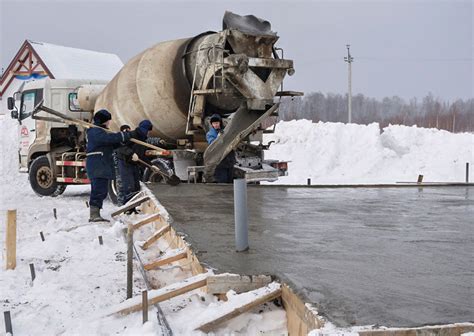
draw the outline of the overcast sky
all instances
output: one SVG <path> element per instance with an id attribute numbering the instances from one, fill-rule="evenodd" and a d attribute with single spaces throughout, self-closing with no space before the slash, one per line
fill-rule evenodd
<path id="1" fill-rule="evenodd" d="M 353 94 L 359 93 L 376 98 L 397 95 L 405 99 L 424 96 L 429 92 L 444 100 L 473 98 L 474 58 L 473 24 L 474 8 L 472 0 L 390 1 L 210 1 L 101 1 L 44 1 L 0 0 L 0 65 L 5 69 L 25 39 L 47 42 L 67 46 L 115 53 L 125 62 L 134 55 L 160 41 L 193 36 L 204 31 L 221 29 L 224 11 L 229 10 L 242 15 L 251 14 L 267 19 L 280 37 L 277 46 L 285 48 L 285 57 L 295 61 L 296 74 L 285 81 L 285 89 L 341 93 L 347 93 L 347 65 L 343 59 L 346 54 L 346 44 L 350 44 L 353 58 Z"/>

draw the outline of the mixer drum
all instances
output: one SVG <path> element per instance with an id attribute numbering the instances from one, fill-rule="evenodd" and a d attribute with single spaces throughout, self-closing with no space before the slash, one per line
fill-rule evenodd
<path id="1" fill-rule="evenodd" d="M 112 120 L 111 129 L 116 130 L 123 124 L 128 124 L 134 129 L 142 119 L 149 119 L 154 126 L 151 135 L 160 137 L 169 140 L 173 140 L 185 137 L 186 124 L 190 93 L 190 85 L 185 74 L 183 56 L 187 45 L 190 39 L 180 39 L 157 44 L 136 56 L 127 63 L 105 88 L 96 101 L 95 110 L 106 109 L 112 114 Z"/>

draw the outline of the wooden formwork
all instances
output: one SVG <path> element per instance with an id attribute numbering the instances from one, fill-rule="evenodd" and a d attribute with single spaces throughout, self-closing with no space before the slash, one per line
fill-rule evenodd
<path id="1" fill-rule="evenodd" d="M 151 295 L 148 303 L 152 304 L 157 303 L 198 288 L 226 300 L 225 293 L 232 288 L 238 293 L 258 290 L 264 286 L 269 285 L 273 278 L 268 276 L 222 275 L 208 275 L 206 270 L 200 262 L 198 257 L 183 237 L 176 232 L 159 203 L 153 195 L 148 194 L 132 204 L 133 206 L 127 205 L 116 211 L 113 217 L 136 206 L 140 206 L 143 213 L 149 216 L 134 224 L 136 228 L 146 225 L 152 225 L 154 232 L 141 247 L 145 249 L 153 249 L 153 244 L 160 239 L 165 239 L 170 247 L 177 252 L 167 257 L 166 255 L 154 262 L 157 266 L 179 260 L 185 260 L 186 264 L 190 266 L 193 276 L 182 283 L 161 288 Z M 305 303 L 300 296 L 295 293 L 288 284 L 282 283 L 278 289 L 264 295 L 230 312 L 225 312 L 213 321 L 208 321 L 201 325 L 197 325 L 196 329 L 207 332 L 211 330 L 219 324 L 268 300 L 280 297 L 286 312 L 288 335 L 306 335 L 312 330 L 324 327 L 324 321 L 310 305 Z M 434 326 L 428 326 L 416 328 L 393 328 L 360 330 L 359 334 L 365 336 L 422 336 L 435 335 L 458 336 L 468 332 L 474 332 L 474 323 L 459 323 L 450 325 Z M 114 312 L 125 313 L 140 310 L 141 303 L 136 300 L 127 304 Z"/>
<path id="2" fill-rule="evenodd" d="M 194 276 L 201 275 L 207 272 L 192 249 L 182 236 L 177 233 L 167 218 L 159 204 L 153 195 L 146 195 L 138 201 L 133 201 L 134 206 L 140 206 L 142 214 L 147 214 L 146 218 L 134 224 L 137 229 L 145 225 L 151 225 L 154 232 L 143 245 L 147 249 L 153 250 L 154 243 L 160 239 L 165 239 L 172 250 L 176 250 L 176 254 L 172 253 L 169 258 L 165 255 L 144 267 L 152 270 L 153 265 L 162 265 L 168 261 L 184 260 L 191 270 Z M 225 314 L 215 321 L 208 322 L 195 328 L 205 331 L 209 331 L 218 324 L 250 309 L 266 301 L 280 297 L 287 316 L 288 335 L 306 335 L 309 331 L 322 327 L 324 322 L 315 311 L 309 308 L 301 299 L 287 284 L 283 283 L 278 291 L 271 292 L 249 303 L 235 311 Z M 179 287 L 179 292 L 170 292 L 165 288 L 160 292 L 150 294 L 149 304 L 153 304 L 195 288 L 201 288 L 208 293 L 216 295 L 225 300 L 225 294 L 231 289 L 239 293 L 247 292 L 261 288 L 270 284 L 274 280 L 271 276 L 259 275 L 255 276 L 237 275 L 225 275 L 208 276 L 204 287 L 201 278 L 196 282 L 190 281 L 189 287 Z M 117 312 L 127 313 L 139 310 L 140 302 L 120 308 Z M 117 216 L 124 212 L 119 209 L 112 215 Z M 125 211 L 130 210 L 131 206 L 124 206 Z M 181 251 L 185 251 L 185 258 L 181 255 Z"/>

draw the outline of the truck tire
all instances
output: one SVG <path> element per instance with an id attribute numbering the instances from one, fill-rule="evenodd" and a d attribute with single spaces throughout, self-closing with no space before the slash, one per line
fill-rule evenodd
<path id="1" fill-rule="evenodd" d="M 147 167 L 146 169 L 145 167 L 144 173 L 142 179 L 143 182 L 164 183 L 166 182 L 161 175 L 155 172 L 151 169 Z M 170 176 L 174 174 L 174 171 L 169 162 L 165 159 L 164 159 L 159 158 L 152 161 L 152 165 L 156 166 L 161 171 Z"/>
<path id="2" fill-rule="evenodd" d="M 108 196 L 111 202 L 115 205 L 119 204 L 118 203 L 118 187 L 114 178 L 113 180 L 109 180 L 108 191 Z"/>
<path id="3" fill-rule="evenodd" d="M 55 197 L 60 195 L 66 190 L 66 185 L 60 184 L 57 183 L 53 169 L 50 165 L 48 158 L 44 155 L 37 158 L 31 163 L 29 171 L 29 181 L 32 188 L 35 193 L 41 196 L 48 196 Z"/>

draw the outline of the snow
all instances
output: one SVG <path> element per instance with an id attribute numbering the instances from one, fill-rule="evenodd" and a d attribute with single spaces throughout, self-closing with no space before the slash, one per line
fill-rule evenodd
<path id="1" fill-rule="evenodd" d="M 247 292 L 237 295 L 231 291 L 228 292 L 228 301 L 221 305 L 215 305 L 211 311 L 208 310 L 197 316 L 193 323 L 193 328 L 197 328 L 203 325 L 213 321 L 218 318 L 222 316 L 226 315 L 239 308 L 254 301 L 278 290 L 281 288 L 281 284 L 273 282 L 268 285 L 258 289 Z"/>
<path id="2" fill-rule="evenodd" d="M 123 64 L 118 55 L 56 45 L 48 43 L 33 41 L 29 40 L 32 46 L 56 79 L 84 79 L 107 80 L 111 80 L 123 66 Z"/>
<path id="3" fill-rule="evenodd" d="M 26 175 L 18 172 L 17 154 L 18 126 L 15 120 L 0 115 L 0 150 L 2 157 L 0 164 L 0 242 L 2 249 L 2 264 L 0 268 L 0 305 L 3 311 L 11 311 L 13 331 L 15 335 L 107 335 L 111 334 L 128 335 L 163 335 L 163 327 L 158 325 L 155 306 L 149 306 L 149 322 L 142 324 L 141 311 L 123 316 L 117 314 L 107 315 L 114 309 L 128 303 L 126 299 L 126 243 L 123 237 L 123 231 L 127 226 L 123 219 L 109 223 L 88 223 L 88 210 L 85 205 L 89 195 L 89 186 L 68 187 L 64 194 L 56 198 L 38 197 L 30 188 Z M 206 311 L 224 303 L 213 296 L 198 289 L 159 304 L 175 335 L 202 335 L 200 331 L 193 331 L 191 321 L 199 314 L 205 317 Z M 241 315 L 221 325 L 213 334 L 218 335 L 228 335 L 234 333 L 255 334 L 261 331 L 270 334 L 286 334 L 285 310 L 270 303 L 265 306 Z M 175 288 L 180 285 L 182 280 L 192 276 L 190 265 L 174 263 L 148 272 L 149 280 L 161 288 L 170 285 Z M 17 266 L 15 270 L 4 270 L 5 261 L 6 212 L 10 209 L 17 209 Z M 135 261 L 133 296 L 139 301 L 146 286 L 138 269 L 139 265 Z M 136 231 L 135 244 L 138 251 L 143 241 L 153 233 L 149 224 Z M 156 260 L 156 248 L 140 252 L 143 262 Z M 161 238 L 154 246 L 167 255 L 174 250 Z M 103 215 L 110 219 L 110 214 L 117 209 L 107 201 L 104 205 Z M 34 263 L 37 278 L 31 282 L 29 263 Z M 148 215 L 132 215 L 126 219 L 133 222 L 149 217 Z M 57 208 L 57 220 L 53 215 L 53 208 Z M 40 231 L 46 236 L 44 243 L 40 237 Z M 98 236 L 103 236 L 103 245 L 99 244 Z M 149 291 L 149 297 L 154 295 L 156 290 Z M 166 211 L 160 206 L 159 212 Z M 237 295 L 233 300 L 240 300 Z"/>
<path id="4" fill-rule="evenodd" d="M 380 130 L 378 123 L 367 125 L 332 123 L 313 123 L 307 120 L 293 120 L 293 121 L 277 123 L 275 134 L 265 134 L 264 142 L 275 141 L 265 155 L 265 159 L 276 159 L 289 161 L 288 176 L 280 178 L 275 184 L 306 184 L 309 177 L 312 184 L 372 184 L 406 182 L 416 182 L 419 174 L 424 175 L 424 182 L 465 182 L 465 162 L 470 162 L 470 176 L 473 176 L 474 152 L 474 134 L 470 133 L 455 134 L 442 130 L 392 125 Z"/>
<path id="5" fill-rule="evenodd" d="M 109 224 L 88 222 L 88 210 L 85 203 L 88 198 L 89 186 L 69 187 L 64 194 L 56 198 L 40 197 L 35 195 L 28 184 L 27 175 L 18 173 L 18 126 L 16 121 L 0 116 L 0 186 L 0 243 L 2 247 L 2 264 L 0 268 L 0 304 L 3 311 L 11 311 L 14 335 L 60 334 L 119 335 L 161 335 L 162 330 L 157 321 L 155 307 L 150 307 L 149 322 L 142 324 L 140 312 L 122 316 L 115 314 L 107 315 L 111 310 L 126 304 L 126 244 L 123 238 L 123 230 L 127 227 L 123 217 Z M 314 124 L 307 121 L 295 121 L 277 124 L 277 132 L 270 137 L 276 141 L 266 156 L 290 160 L 290 175 L 281 183 L 306 183 L 306 178 L 311 177 L 314 183 L 376 183 L 415 180 L 417 175 L 422 173 L 429 181 L 458 181 L 463 179 L 465 161 L 472 162 L 473 134 L 457 134 L 413 127 L 389 126 L 381 133 L 376 124 L 365 126 L 324 123 Z M 226 307 L 241 305 L 249 299 L 249 293 L 236 294 L 232 292 L 227 293 L 228 303 L 221 301 L 216 297 L 198 289 L 159 304 L 175 334 L 198 335 L 203 333 L 192 330 L 197 322 L 207 320 Z M 241 334 L 287 334 L 285 310 L 270 302 L 222 324 L 212 333 L 216 335 Z M 163 291 L 166 286 L 180 286 L 182 280 L 192 276 L 190 265 L 174 263 L 147 272 L 150 281 Z M 5 272 L 5 241 L 6 213 L 7 209 L 17 209 L 17 268 Z M 139 246 L 153 233 L 150 225 L 145 225 L 136 232 L 135 245 L 144 264 L 157 258 L 157 248 L 165 257 L 175 251 L 162 238 L 150 249 L 142 252 Z M 355 335 L 358 330 L 368 330 L 370 326 L 339 329 L 327 321 L 323 329 L 313 331 L 312 335 Z M 146 287 L 135 262 L 133 293 L 139 301 L 141 291 Z M 103 213 L 107 218 L 116 208 L 106 201 Z M 37 278 L 31 282 L 29 263 L 34 263 Z M 127 220 L 135 222 L 148 216 L 142 214 L 129 216 Z M 159 211 L 167 218 L 166 210 L 160 206 Z M 104 244 L 99 246 L 98 236 L 102 236 Z M 53 208 L 57 208 L 57 220 L 53 216 Z M 45 242 L 40 239 L 40 232 L 44 232 Z M 156 289 L 149 292 L 149 297 L 156 294 Z"/>

